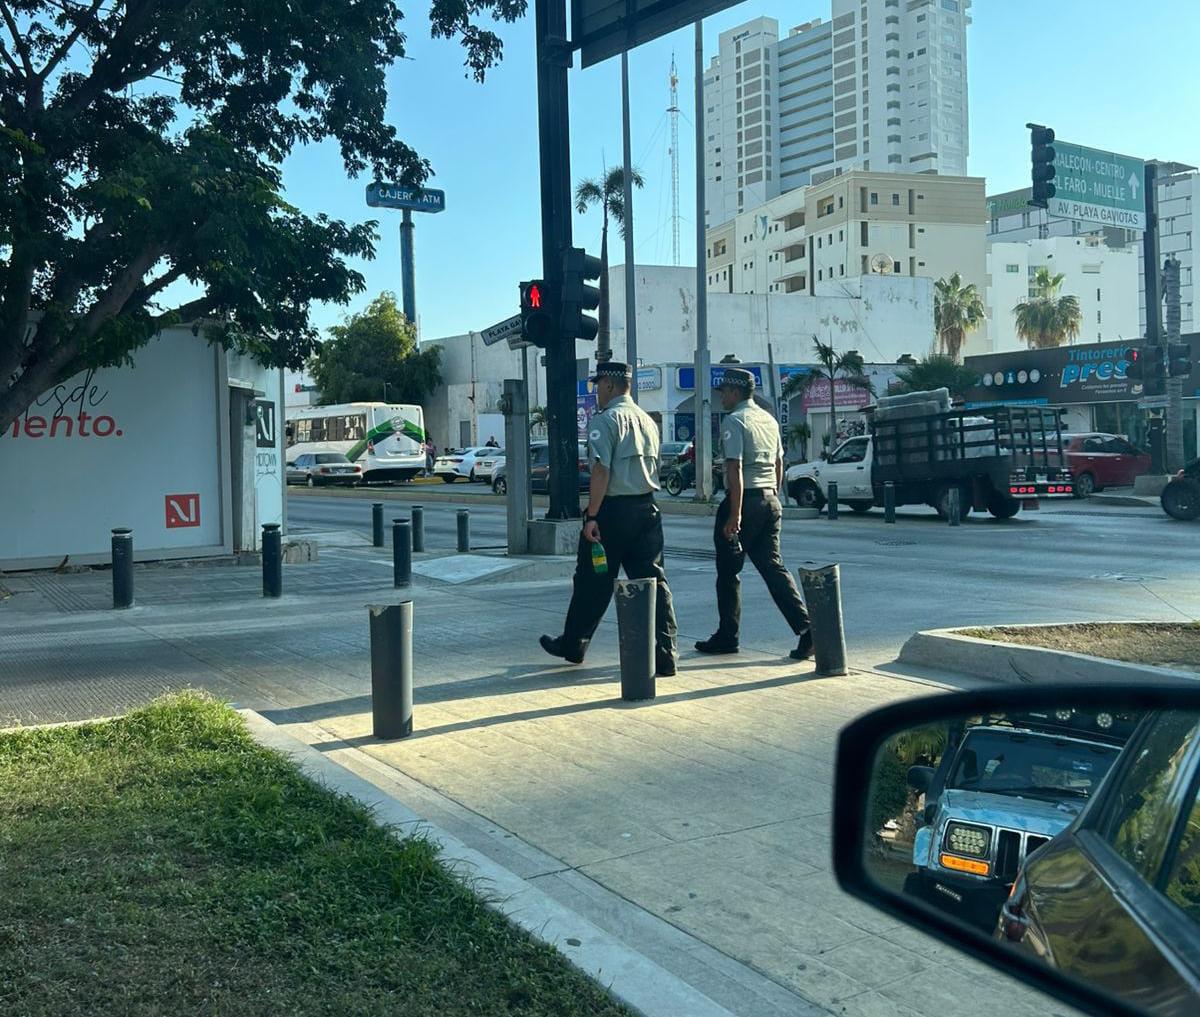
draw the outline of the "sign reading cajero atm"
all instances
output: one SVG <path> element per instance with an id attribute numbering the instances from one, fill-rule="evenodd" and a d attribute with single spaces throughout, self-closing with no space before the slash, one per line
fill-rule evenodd
<path id="1" fill-rule="evenodd" d="M 978 382 L 965 396 L 968 407 L 995 405 L 1060 405 L 1131 401 L 1141 399 L 1144 395 L 1142 382 L 1127 378 L 1128 354 L 1136 342 L 1118 341 L 985 355 L 964 358 L 964 366 L 977 372 Z M 1184 381 L 1183 392 L 1185 399 L 1200 396 L 1200 334 L 1194 333 L 1180 337 L 1191 344 L 1193 371 Z"/>

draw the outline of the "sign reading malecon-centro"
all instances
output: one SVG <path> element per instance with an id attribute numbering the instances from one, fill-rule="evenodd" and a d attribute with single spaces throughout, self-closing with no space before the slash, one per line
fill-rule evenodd
<path id="1" fill-rule="evenodd" d="M 1053 182 L 1056 193 L 1049 201 L 1048 211 L 1051 215 L 1100 225 L 1140 230 L 1146 229 L 1144 181 L 1145 169 L 1143 160 L 1057 140 L 1053 142 L 1055 175 Z"/>
<path id="2" fill-rule="evenodd" d="M 407 187 L 388 183 L 374 182 L 366 187 L 366 202 L 369 207 L 392 208 L 434 213 L 444 211 L 446 207 L 446 197 L 444 191 L 436 189 Z"/>

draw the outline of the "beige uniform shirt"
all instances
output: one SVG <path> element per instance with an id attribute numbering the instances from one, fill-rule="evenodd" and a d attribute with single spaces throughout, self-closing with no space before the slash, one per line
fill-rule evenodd
<path id="1" fill-rule="evenodd" d="M 614 497 L 645 494 L 659 489 L 657 478 L 659 462 L 659 438 L 656 424 L 627 394 L 613 399 L 603 411 L 593 416 L 589 428 L 590 458 L 606 468 L 610 475 L 606 496 Z"/>
<path id="2" fill-rule="evenodd" d="M 776 490 L 776 462 L 783 454 L 779 426 L 772 416 L 749 399 L 740 403 L 724 420 L 722 431 L 724 459 L 740 460 L 744 489 Z"/>

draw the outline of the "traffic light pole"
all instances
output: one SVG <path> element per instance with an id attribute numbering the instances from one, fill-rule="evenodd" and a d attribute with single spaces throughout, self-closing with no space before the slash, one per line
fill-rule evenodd
<path id="1" fill-rule="evenodd" d="M 554 293 L 562 291 L 562 254 L 572 243 L 568 84 L 567 73 L 572 59 L 567 43 L 566 0 L 535 0 L 536 44 L 543 262 L 543 276 Z M 546 346 L 548 453 L 548 519 L 566 519 L 579 517 L 575 340 L 564 335 L 556 314 Z"/>

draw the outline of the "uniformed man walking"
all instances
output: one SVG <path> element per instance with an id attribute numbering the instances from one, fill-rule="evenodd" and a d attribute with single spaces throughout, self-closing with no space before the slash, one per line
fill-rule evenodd
<path id="1" fill-rule="evenodd" d="M 581 664 L 591 639 L 609 605 L 617 572 L 622 567 L 629 579 L 652 578 L 657 580 L 656 623 L 656 675 L 669 676 L 676 674 L 676 625 L 673 604 L 663 565 L 663 535 L 660 512 L 653 496 L 658 489 L 659 439 L 656 424 L 629 396 L 633 372 L 628 364 L 612 361 L 599 364 L 593 379 L 600 411 L 592 418 L 589 431 L 590 486 L 578 549 L 573 592 L 561 637 L 542 636 L 539 643 L 551 655 Z"/>
<path id="2" fill-rule="evenodd" d="M 716 557 L 716 586 L 719 626 L 711 638 L 695 643 L 697 651 L 712 654 L 737 653 L 739 646 L 740 608 L 740 574 L 747 555 L 764 580 L 773 599 L 799 641 L 789 656 L 802 661 L 812 656 L 813 648 L 809 616 L 796 585 L 781 559 L 780 540 L 782 509 L 777 493 L 783 481 L 783 452 L 778 425 L 773 416 L 756 405 L 753 399 L 755 380 L 751 372 L 736 368 L 726 368 L 720 386 L 720 398 L 727 415 L 722 428 L 726 496 L 717 511 L 714 533 Z"/>

